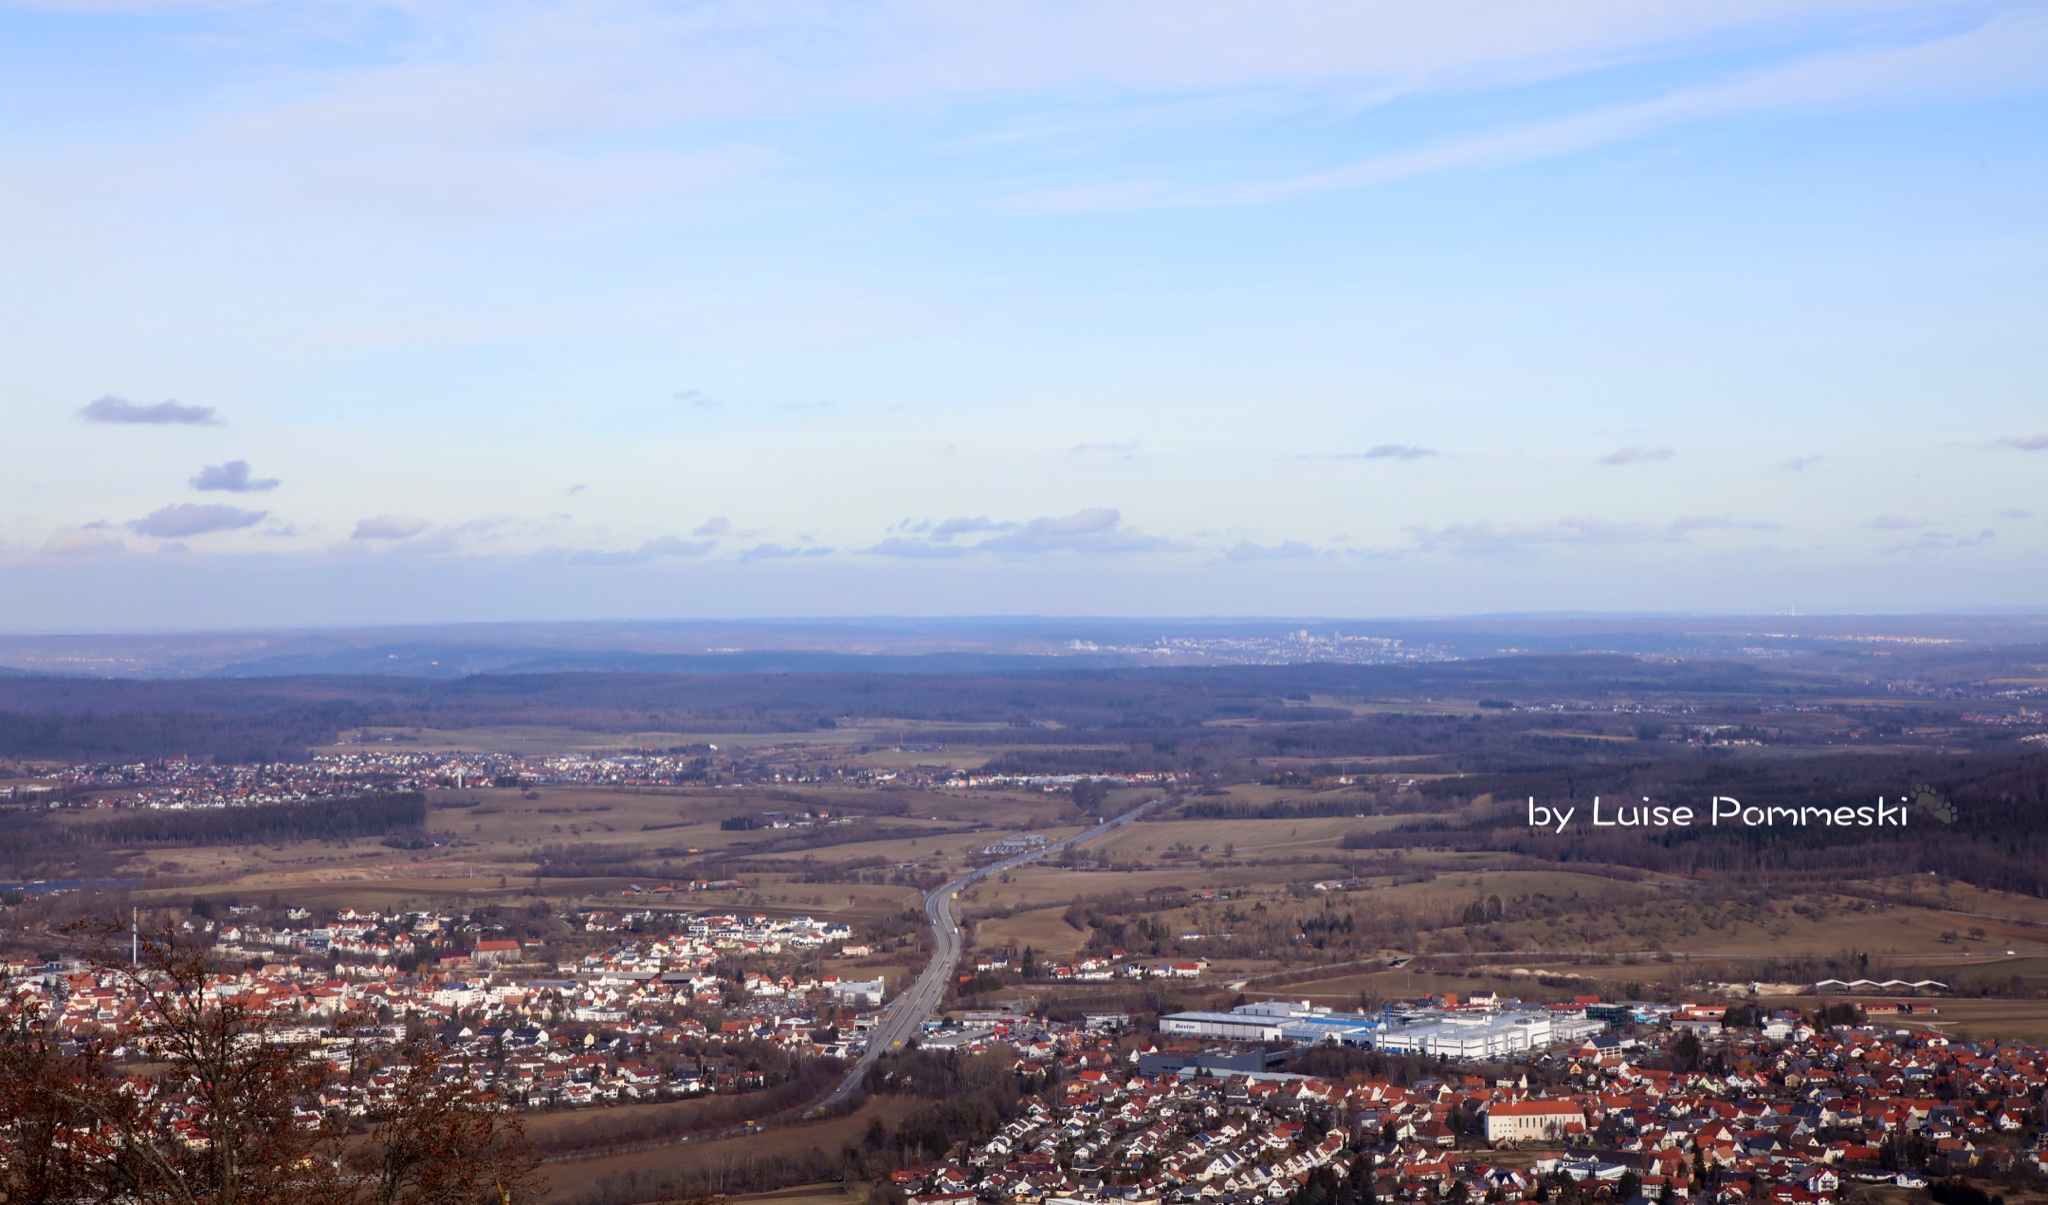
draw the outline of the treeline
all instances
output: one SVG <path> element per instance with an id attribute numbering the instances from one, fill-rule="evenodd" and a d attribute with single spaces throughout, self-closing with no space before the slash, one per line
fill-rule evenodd
<path id="1" fill-rule="evenodd" d="M 1146 749 L 1058 749 L 1012 749 L 989 759 L 980 770 L 984 774 L 1024 775 L 1089 774 L 1115 775 L 1172 770 L 1181 763 L 1177 753 Z M 1067 740 L 1078 739 L 1068 732 Z"/>
<path id="2" fill-rule="evenodd" d="M 1297 801 L 1277 801 L 1261 804 L 1222 801 L 1211 799 L 1195 799 L 1175 810 L 1179 817 L 1189 819 L 1287 819 L 1353 816 L 1366 809 L 1366 796 L 1351 794 L 1339 799 L 1312 799 Z"/>
<path id="3" fill-rule="evenodd" d="M 395 842 L 424 841 L 427 810 L 424 797 L 418 792 L 399 792 L 287 804 L 272 804 L 240 808 L 140 811 L 102 822 L 67 823 L 43 812 L 0 814 L 0 867 L 9 877 L 91 877 L 107 873 L 120 860 L 117 851 L 137 846 L 178 847 L 380 837 Z"/>
<path id="4" fill-rule="evenodd" d="M 1127 749 L 1090 767 L 1075 759 L 1079 751 L 1038 750 L 1050 758 L 1017 763 L 1019 768 L 1146 769 L 1198 758 L 1281 755 L 1327 757 L 1439 754 L 1498 744 L 1505 759 L 1519 729 L 1550 720 L 1511 712 L 1482 725 L 1460 718 L 1387 715 L 1353 717 L 1335 708 L 1285 706 L 1292 695 L 1384 700 L 1417 697 L 1638 697 L 1645 692 L 1788 697 L 1791 687 L 1747 664 L 1642 662 L 1625 656 L 1527 656 L 1408 667 L 1320 665 L 949 674 L 819 673 L 670 674 L 650 673 L 482 674 L 455 680 L 325 676 L 141 681 L 30 676 L 0 677 L 0 757 L 122 760 L 192 753 L 225 762 L 290 759 L 352 727 L 562 726 L 591 731 L 810 731 L 835 717 L 915 719 L 936 724 L 1009 725 L 1006 730 L 972 729 L 972 740 L 1022 746 L 1117 744 Z M 1235 717 L 1287 722 L 1284 730 L 1218 727 L 1211 722 Z M 1835 685 L 1835 679 L 1809 675 L 1813 684 Z"/>
<path id="5" fill-rule="evenodd" d="M 313 707 L 291 706 L 251 713 L 239 708 L 221 711 L 191 710 L 125 714 L 0 711 L 0 755 L 19 758 L 58 759 L 76 762 L 158 760 L 184 754 L 207 757 L 227 765 L 302 760 L 310 747 L 332 742 L 340 731 L 364 723 L 370 713 L 356 704 L 341 703 Z"/>
<path id="6" fill-rule="evenodd" d="M 395 792 L 383 794 L 236 808 L 176 810 L 140 810 L 108 822 L 66 828 L 74 839 L 103 846 L 248 844 L 390 836 L 424 829 L 428 809 L 422 792 Z"/>

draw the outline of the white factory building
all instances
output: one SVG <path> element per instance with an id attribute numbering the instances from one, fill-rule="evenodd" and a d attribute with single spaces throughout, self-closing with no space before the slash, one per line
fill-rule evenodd
<path id="1" fill-rule="evenodd" d="M 1281 1025 L 1276 1018 L 1233 1012 L 1196 1011 L 1164 1015 L 1159 1018 L 1159 1032 L 1167 1035 L 1222 1039 L 1251 1042 L 1281 1041 Z"/>
<path id="2" fill-rule="evenodd" d="M 1592 1037 L 1605 1030 L 1605 1024 L 1580 1015 L 1511 1011 L 1470 1013 L 1441 1011 L 1406 1025 L 1391 1026 L 1375 1040 L 1376 1048 L 1388 1052 L 1439 1055 L 1455 1059 L 1487 1059 Z"/>
<path id="3" fill-rule="evenodd" d="M 1592 1037 L 1605 1029 L 1604 1022 L 1589 1020 L 1581 1013 L 1557 1013 L 1537 1009 L 1496 1011 L 1427 1010 L 1383 1017 L 1339 1012 L 1302 1003 L 1271 1001 L 1242 1005 L 1229 1012 L 1188 1012 L 1161 1016 L 1158 1027 L 1161 1034 L 1249 1042 L 1339 1043 L 1371 1047 L 1388 1052 L 1439 1055 L 1455 1059 L 1487 1059 Z"/>

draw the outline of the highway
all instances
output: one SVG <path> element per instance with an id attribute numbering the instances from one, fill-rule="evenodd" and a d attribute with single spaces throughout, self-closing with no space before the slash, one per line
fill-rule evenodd
<path id="1" fill-rule="evenodd" d="M 952 906 L 959 892 L 989 877 L 1103 835 L 1159 807 L 1177 801 L 1177 797 L 1166 797 L 1135 808 L 1096 826 L 1047 845 L 968 872 L 944 884 L 926 897 L 923 907 L 934 932 L 934 947 L 931 959 L 922 973 L 887 1006 L 872 1030 L 866 1048 L 839 1085 L 816 1105 L 814 1111 L 825 1111 L 856 1092 L 872 1064 L 885 1052 L 898 1048 L 920 1031 L 922 1022 L 936 1012 L 961 954 L 962 930 Z"/>

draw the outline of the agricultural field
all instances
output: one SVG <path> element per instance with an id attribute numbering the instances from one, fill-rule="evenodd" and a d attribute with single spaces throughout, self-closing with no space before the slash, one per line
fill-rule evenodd
<path id="1" fill-rule="evenodd" d="M 976 924 L 974 936 L 979 945 L 994 949 L 1010 947 L 1033 949 L 1040 957 L 1056 960 L 1072 959 L 1086 943 L 1090 933 L 1069 923 L 1063 916 L 1064 905 L 1052 904 L 1004 917 L 989 919 Z"/>
<path id="2" fill-rule="evenodd" d="M 977 950 L 1207 962 L 1202 985 L 1293 992 L 1304 975 L 1334 1002 L 1404 988 L 1541 994 L 1586 981 L 1688 991 L 1713 981 L 1952 976 L 1969 992 L 2048 992 L 2048 847 L 2040 846 L 2044 759 L 2012 738 L 2030 715 L 2004 702 L 1878 692 L 1828 653 L 1801 670 L 1618 657 L 1496 658 L 1443 667 L 1283 667 L 1177 674 L 687 676 L 581 674 L 443 684 L 306 684 L 248 703 L 227 686 L 194 687 L 179 724 L 222 741 L 219 707 L 254 708 L 227 726 L 322 735 L 305 748 L 338 757 L 529 759 L 515 786 L 431 783 L 422 827 L 406 834 L 235 842 L 157 842 L 93 852 L 101 871 L 146 904 L 235 897 L 317 907 L 548 903 L 556 907 L 724 909 L 847 920 L 904 937 L 926 892 L 984 859 L 983 848 L 1023 831 L 1053 839 L 1167 795 L 1141 822 L 971 886 L 959 899 Z M 1814 834 L 1648 834 L 1531 829 L 1519 801 L 1614 797 L 1868 800 L 1918 784 L 1956 804 L 1912 831 L 1847 841 Z M 115 721 L 126 686 L 71 686 L 54 696 L 101 745 L 162 737 Z M 622 786 L 553 781 L 567 766 L 660 757 L 689 773 Z M 909 977 L 923 952 L 916 945 L 825 963 L 827 973 Z M 67 838 L 108 822 L 107 809 L 69 805 L 26 822 Z M 330 726 L 293 691 L 350 696 L 357 721 Z M 72 805 L 110 800 L 118 790 L 97 785 L 72 794 Z M 801 812 L 855 823 L 779 828 Z M 741 883 L 699 893 L 674 890 L 699 880 Z"/>

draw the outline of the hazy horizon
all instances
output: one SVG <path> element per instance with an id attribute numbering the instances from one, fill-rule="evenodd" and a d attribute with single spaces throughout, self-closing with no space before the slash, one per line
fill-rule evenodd
<path id="1" fill-rule="evenodd" d="M 1533 654 L 1606 653 L 1633 657 L 1771 662 L 1795 657 L 1808 669 L 1857 672 L 1878 651 L 1896 673 L 1911 667 L 1940 675 L 2021 649 L 2048 648 L 2048 612 L 2018 614 L 1741 616 L 1580 614 L 1354 618 L 1023 616 L 757 618 L 472 623 L 186 631 L 0 633 L 0 672 L 154 678 L 326 675 L 452 678 L 491 673 L 609 672 L 666 674 L 907 673 L 1034 673 L 1050 669 L 1127 669 L 1328 664 L 1411 665 Z"/>

